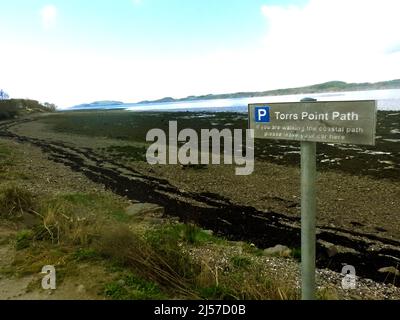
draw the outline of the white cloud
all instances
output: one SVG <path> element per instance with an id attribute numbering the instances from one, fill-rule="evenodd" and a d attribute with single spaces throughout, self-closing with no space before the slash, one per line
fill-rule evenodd
<path id="1" fill-rule="evenodd" d="M 52 28 L 55 24 L 57 19 L 58 12 L 57 8 L 53 5 L 45 5 L 40 11 L 41 21 L 43 28 L 48 29 Z"/>
<path id="2" fill-rule="evenodd" d="M 265 42 L 267 59 L 274 60 L 284 73 L 295 78 L 300 78 L 299 74 L 306 79 L 317 81 L 332 79 L 358 81 L 372 81 L 400 77 L 400 60 L 394 49 L 400 41 L 400 21 L 397 16 L 400 11 L 400 2 L 396 0 L 310 0 L 308 4 L 302 7 L 288 6 L 290 7 L 263 6 L 261 10 L 269 25 Z M 274 74 L 278 74 L 279 70 L 275 67 Z"/>
<path id="3" fill-rule="evenodd" d="M 307 5 L 298 7 L 263 6 L 260 12 L 265 18 L 266 26 L 264 37 L 252 45 L 239 48 L 224 48 L 222 40 L 220 50 L 210 48 L 206 54 L 191 55 L 183 53 L 173 57 L 153 52 L 141 57 L 137 53 L 118 50 L 104 52 L 100 50 L 69 46 L 61 47 L 22 42 L 17 44 L 11 40 L 3 45 L 2 60 L 7 61 L 0 74 L 0 83 L 7 83 L 5 89 L 14 97 L 26 97 L 53 102 L 63 107 L 84 102 L 113 99 L 130 102 L 167 96 L 180 97 L 197 94 L 263 90 L 304 85 L 333 80 L 361 82 L 387 80 L 400 78 L 400 20 L 396 17 L 400 9 L 400 0 L 311 0 Z M 42 15 L 54 23 L 58 14 L 55 7 Z"/>

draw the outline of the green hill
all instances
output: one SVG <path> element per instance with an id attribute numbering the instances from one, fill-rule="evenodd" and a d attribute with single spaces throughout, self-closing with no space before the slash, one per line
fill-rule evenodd
<path id="1" fill-rule="evenodd" d="M 56 110 L 56 106 L 48 103 L 42 104 L 35 100 L 23 99 L 11 99 L 7 100 L 0 100 L 0 120 L 11 119 L 20 116 L 36 113 L 41 113 L 52 112 Z"/>

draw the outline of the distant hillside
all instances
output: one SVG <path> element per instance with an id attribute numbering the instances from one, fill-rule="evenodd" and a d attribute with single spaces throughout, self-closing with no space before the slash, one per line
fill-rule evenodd
<path id="1" fill-rule="evenodd" d="M 148 100 L 140 102 L 141 104 L 152 103 L 165 103 L 178 101 L 178 100 L 171 97 L 167 97 L 154 101 L 150 101 Z"/>
<path id="2" fill-rule="evenodd" d="M 164 98 L 159 100 L 149 101 L 142 101 L 141 104 L 170 102 L 189 101 L 201 100 L 216 99 L 248 98 L 247 97 L 273 96 L 298 94 L 321 93 L 329 92 L 350 91 L 363 91 L 368 90 L 391 89 L 400 89 L 400 79 L 395 80 L 373 83 L 348 83 L 340 81 L 334 81 L 308 86 L 295 88 L 281 89 L 258 92 L 242 92 L 227 94 L 213 94 L 198 96 L 190 96 L 182 99 Z"/>
<path id="3" fill-rule="evenodd" d="M 0 100 L 0 120 L 11 119 L 20 116 L 35 113 L 39 113 L 52 112 L 56 110 L 56 106 L 52 104 L 46 103 L 41 105 L 38 101 L 25 99 L 10 99 L 8 100 Z"/>
<path id="4" fill-rule="evenodd" d="M 105 100 L 103 101 L 97 101 L 90 103 L 77 105 L 72 108 L 73 109 L 77 109 L 92 108 L 108 106 L 112 106 L 121 105 L 124 103 L 119 101 L 113 101 Z"/>

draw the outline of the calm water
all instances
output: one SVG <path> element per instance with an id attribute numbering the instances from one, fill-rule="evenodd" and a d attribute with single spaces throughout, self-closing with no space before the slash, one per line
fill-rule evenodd
<path id="1" fill-rule="evenodd" d="M 202 111 L 221 112 L 226 111 L 243 112 L 247 112 L 247 107 L 249 103 L 263 103 L 286 102 L 297 102 L 306 97 L 310 97 L 315 98 L 319 101 L 335 101 L 358 100 L 378 100 L 378 110 L 387 110 L 400 111 L 400 89 L 394 89 L 390 90 L 378 90 L 362 91 L 312 94 L 291 95 L 277 96 L 270 96 L 251 98 L 223 99 L 207 100 L 166 103 L 142 104 L 130 104 L 95 106 L 94 109 L 125 109 L 131 111 Z"/>
<path id="2" fill-rule="evenodd" d="M 394 89 L 392 90 L 380 90 L 362 91 L 348 92 L 326 93 L 294 95 L 276 96 L 271 96 L 251 98 L 225 99 L 192 101 L 168 103 L 146 104 L 125 104 L 119 107 L 126 107 L 127 110 L 134 111 L 152 111 L 156 110 L 163 111 L 212 111 L 216 112 L 221 111 L 226 111 L 247 112 L 247 105 L 250 103 L 263 103 L 286 102 L 297 102 L 306 97 L 311 97 L 315 98 L 319 101 L 335 101 L 358 100 L 378 100 L 378 110 L 387 110 L 400 111 L 400 89 Z"/>

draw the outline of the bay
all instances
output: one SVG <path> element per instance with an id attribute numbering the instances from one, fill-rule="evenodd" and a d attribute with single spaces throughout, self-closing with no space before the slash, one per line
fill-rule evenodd
<path id="1" fill-rule="evenodd" d="M 378 110 L 389 111 L 400 111 L 400 89 L 391 89 L 389 90 L 380 90 L 358 91 L 308 94 L 273 96 L 227 99 L 219 99 L 201 100 L 160 103 L 132 104 L 124 104 L 117 107 L 132 111 L 198 111 L 221 112 L 227 111 L 238 112 L 247 112 L 247 106 L 251 103 L 264 103 L 287 102 L 297 102 L 306 97 L 314 98 L 320 101 L 377 100 Z"/>

